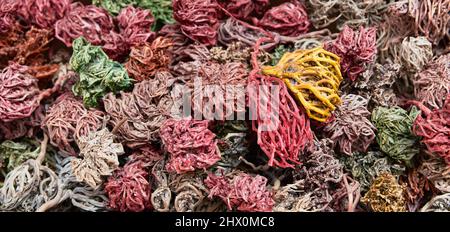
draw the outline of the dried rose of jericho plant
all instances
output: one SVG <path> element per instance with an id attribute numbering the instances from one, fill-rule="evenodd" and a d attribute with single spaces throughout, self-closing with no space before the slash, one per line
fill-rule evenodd
<path id="1" fill-rule="evenodd" d="M 255 14 L 262 14 L 267 7 L 270 3 L 270 0 L 218 0 L 218 4 L 226 11 L 234 17 L 243 20 L 249 20 L 252 15 Z"/>
<path id="2" fill-rule="evenodd" d="M 52 29 L 57 21 L 65 16 L 71 9 L 71 0 L 25 0 L 21 2 L 19 11 L 24 20 L 28 22 L 41 28 L 48 29 Z"/>
<path id="3" fill-rule="evenodd" d="M 425 37 L 406 37 L 402 42 L 400 46 L 399 54 L 397 55 L 400 57 L 395 57 L 399 63 L 403 65 L 403 69 L 408 73 L 415 73 L 420 71 L 433 56 L 432 45 Z"/>
<path id="4" fill-rule="evenodd" d="M 150 30 L 155 20 L 150 10 L 148 10 L 132 7 L 134 6 L 129 6 L 122 9 L 117 17 L 118 25 L 121 34 L 127 42 L 128 46 L 135 46 L 140 45 L 154 38 L 155 33 Z"/>
<path id="5" fill-rule="evenodd" d="M 152 207 L 150 199 L 151 193 L 151 187 L 148 178 L 149 174 L 144 167 L 144 163 L 140 162 L 134 162 L 126 165 L 118 170 L 116 170 L 108 179 L 105 185 L 105 191 L 109 199 L 109 208 L 122 212 L 139 212 L 153 208 Z"/>
<path id="6" fill-rule="evenodd" d="M 362 202 L 366 204 L 375 212 L 406 212 L 406 201 L 404 196 L 405 186 L 400 185 L 394 176 L 388 173 L 384 173 L 377 177 L 374 181 L 371 186 L 369 190 L 362 199 Z"/>
<path id="7" fill-rule="evenodd" d="M 195 115 L 202 115 L 205 119 L 224 118 L 229 118 L 235 114 L 245 114 L 245 88 L 247 84 L 247 71 L 245 67 L 242 63 L 232 62 L 221 64 L 214 62 L 206 62 L 194 61 L 186 63 L 181 62 L 173 68 L 177 73 L 178 78 L 184 80 L 186 86 L 189 90 L 192 96 L 192 108 Z"/>
<path id="8" fill-rule="evenodd" d="M 144 44 L 132 47 L 130 55 L 128 60 L 125 65 L 125 67 L 132 78 L 138 81 L 142 81 L 150 78 L 156 74 L 156 72 L 161 71 L 168 70 L 171 59 L 170 49 L 172 45 L 171 41 L 163 37 L 158 37 L 151 43 L 144 43 Z"/>
<path id="9" fill-rule="evenodd" d="M 376 53 L 376 29 L 373 27 L 368 28 L 360 27 L 358 32 L 353 31 L 349 26 L 345 26 L 336 40 L 325 44 L 327 50 L 334 53 L 340 57 L 341 59 L 340 63 L 342 72 L 347 74 L 347 75 L 353 82 L 365 70 L 365 66 L 374 60 Z"/>
<path id="10" fill-rule="evenodd" d="M 429 62 L 421 72 L 417 73 L 413 80 L 415 98 L 420 101 L 426 106 L 436 109 L 442 108 L 447 95 L 450 93 L 450 54 L 446 54 L 440 56 Z"/>
<path id="11" fill-rule="evenodd" d="M 375 128 L 372 124 L 369 119 L 371 113 L 367 110 L 368 100 L 358 95 L 350 94 L 341 97 L 343 104 L 334 112 L 335 119 L 324 127 L 324 132 L 328 135 L 330 139 L 334 140 L 338 145 L 341 152 L 348 155 L 352 155 L 353 152 L 365 152 L 375 138 Z"/>
<path id="12" fill-rule="evenodd" d="M 207 168 L 215 164 L 221 158 L 220 153 L 215 136 L 208 128 L 209 122 L 205 120 L 201 121 L 198 121 L 190 119 L 183 119 L 179 120 L 173 119 L 167 119 L 160 128 L 160 136 L 165 148 L 169 152 L 170 157 L 166 167 L 169 172 L 183 173 L 193 171 L 197 169 L 202 169 Z"/>
<path id="13" fill-rule="evenodd" d="M 206 45 L 215 45 L 217 40 L 217 29 L 219 25 L 218 19 L 217 4 L 215 1 L 209 0 L 173 0 L 173 14 L 174 18 L 181 26 L 181 31 L 188 37 L 192 40 Z"/>
<path id="14" fill-rule="evenodd" d="M 125 120 L 118 128 L 116 133 L 119 139 L 127 146 L 133 148 L 144 146 L 150 142 L 156 142 L 159 138 L 159 129 L 163 122 L 170 117 L 170 112 L 173 102 L 169 94 L 170 88 L 174 81 L 174 77 L 169 72 L 161 72 L 156 74 L 155 79 L 148 79 L 136 84 L 132 92 L 121 92 L 120 97 L 111 93 L 106 95 L 103 100 L 106 111 L 111 118 L 110 122 L 113 126 L 117 126 Z"/>
<path id="15" fill-rule="evenodd" d="M 268 180 L 264 177 L 259 175 L 254 176 L 241 172 L 233 172 L 225 176 L 223 175 L 220 176 L 210 173 L 204 182 L 210 191 L 209 198 L 218 197 L 222 199 L 227 205 L 229 210 L 236 209 L 239 211 L 250 212 L 271 212 L 274 203 L 272 197 L 272 192 L 268 190 L 266 186 Z"/>
<path id="16" fill-rule="evenodd" d="M 270 8 L 264 15 L 261 20 L 257 21 L 257 25 L 269 31 L 278 33 L 284 36 L 288 36 L 295 37 L 308 32 L 310 24 L 307 13 L 303 5 L 298 1 L 292 1 Z"/>
<path id="17" fill-rule="evenodd" d="M 435 197 L 432 199 L 425 205 L 423 207 L 420 211 L 423 212 L 450 212 L 450 193 L 446 193 Z"/>
<path id="18" fill-rule="evenodd" d="M 422 160 L 420 165 L 417 170 L 435 185 L 433 186 L 440 191 L 450 193 L 450 167 L 440 157 L 436 157 L 433 155 L 427 158 L 429 159 Z"/>
<path id="19" fill-rule="evenodd" d="M 60 87 L 62 79 L 57 81 L 52 88 L 41 91 L 38 85 L 38 80 L 29 74 L 28 75 L 29 68 L 26 66 L 22 66 L 16 63 L 12 63 L 0 73 L 0 100 L 2 103 L 0 106 L 0 122 L 9 122 L 30 117 L 39 106 L 41 101 L 57 91 Z"/>
<path id="20" fill-rule="evenodd" d="M 101 127 L 105 116 L 103 112 L 93 109 L 86 109 L 81 101 L 77 100 L 71 93 L 66 93 L 61 95 L 60 95 L 47 111 L 44 119 L 41 124 L 43 129 L 49 137 L 51 144 L 59 149 L 64 154 L 68 154 L 73 156 L 77 156 L 77 153 L 74 148 L 73 142 L 77 142 L 82 136 L 86 136 L 91 132 L 95 131 Z"/>
<path id="21" fill-rule="evenodd" d="M 80 137 L 78 144 L 80 151 L 80 158 L 76 158 L 71 161 L 72 169 L 73 174 L 79 182 L 83 182 L 95 189 L 104 182 L 103 177 L 112 175 L 119 165 L 118 156 L 124 154 L 124 150 L 121 143 L 114 143 L 114 135 L 105 128 L 98 131 L 90 133 L 86 136 Z"/>
<path id="22" fill-rule="evenodd" d="M 414 134 L 422 137 L 421 142 L 426 145 L 427 149 L 430 153 L 438 155 L 442 157 L 449 166 L 450 164 L 450 94 L 449 92 L 442 108 L 438 109 L 432 111 L 419 102 L 410 101 L 419 107 L 425 117 L 419 115 L 414 122 L 412 129 Z"/>

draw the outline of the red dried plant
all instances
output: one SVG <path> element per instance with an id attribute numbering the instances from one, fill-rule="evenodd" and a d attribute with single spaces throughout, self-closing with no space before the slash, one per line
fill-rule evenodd
<path id="1" fill-rule="evenodd" d="M 17 24 L 16 18 L 17 14 L 18 13 L 16 13 L 20 5 L 19 1 L 15 0 L 3 0 L 1 1 L 0 2 L 0 34 L 6 33 L 12 30 Z"/>
<path id="2" fill-rule="evenodd" d="M 118 59 L 129 51 L 129 47 L 127 43 L 127 38 L 125 38 L 114 30 L 115 26 L 113 19 L 105 9 L 90 5 L 84 6 L 81 2 L 76 2 L 71 5 L 71 9 L 65 17 L 57 21 L 55 27 L 55 36 L 67 46 L 71 48 L 73 40 L 74 40 L 82 36 L 93 45 L 102 46 L 103 50 L 107 53 L 110 58 L 114 59 Z"/>
<path id="3" fill-rule="evenodd" d="M 356 32 L 346 25 L 344 27 L 335 41 L 330 42 L 325 45 L 325 48 L 329 51 L 337 55 L 341 58 L 340 65 L 341 63 L 341 69 L 353 82 L 365 69 L 365 65 L 371 63 L 375 57 L 376 53 L 376 29 L 373 27 L 368 28 L 360 27 L 359 32 Z"/>
<path id="4" fill-rule="evenodd" d="M 260 175 L 254 176 L 242 172 L 240 173 L 232 173 L 226 176 L 216 176 L 215 174 L 209 173 L 207 178 L 204 180 L 205 184 L 210 190 L 209 198 L 217 197 L 221 198 L 227 205 L 229 210 L 236 208 L 240 211 L 249 212 L 271 212 L 275 201 L 272 198 L 272 192 L 268 190 L 266 186 L 267 182 L 266 178 Z"/>
<path id="5" fill-rule="evenodd" d="M 73 40 L 81 36 L 85 37 L 89 42 L 95 45 L 103 45 L 105 40 L 105 36 L 109 34 L 114 28 L 113 18 L 108 13 L 105 9 L 91 5 L 85 6 L 79 2 L 71 3 L 71 9 L 65 17 L 57 21 L 55 27 L 55 36 L 67 46 L 71 48 Z"/>
<path id="6" fill-rule="evenodd" d="M 131 49 L 129 60 L 126 62 L 125 67 L 132 78 L 138 81 L 142 81 L 150 78 L 154 76 L 156 72 L 161 71 L 168 70 L 171 62 L 171 54 L 170 50 L 172 46 L 171 40 L 163 37 L 158 37 L 151 43 L 145 43 L 141 45 L 136 46 Z"/>
<path id="7" fill-rule="evenodd" d="M 448 13 L 450 10 L 450 2 L 447 0 L 430 0 L 426 1 L 403 1 L 408 3 L 409 15 L 411 15 L 414 21 L 414 31 L 416 35 L 423 35 L 427 37 L 429 41 L 436 45 L 444 38 L 450 39 L 449 28 L 450 14 Z"/>
<path id="8" fill-rule="evenodd" d="M 427 64 L 423 70 L 416 74 L 415 78 L 413 79 L 414 91 L 415 98 L 420 101 L 428 107 L 431 107 L 431 109 L 438 109 L 443 107 L 445 99 L 450 91 L 450 54 L 446 54 L 438 57 Z"/>
<path id="9" fill-rule="evenodd" d="M 127 158 L 129 158 L 129 162 L 127 163 L 132 163 L 141 162 L 143 167 L 147 168 L 152 167 L 159 161 L 164 159 L 164 155 L 162 153 L 159 149 L 152 145 L 146 145 L 148 146 L 141 147 L 133 151 L 133 153 Z"/>
<path id="10" fill-rule="evenodd" d="M 233 17 L 244 20 L 249 20 L 253 13 L 254 14 L 259 14 L 264 13 L 264 10 L 269 6 L 270 2 L 270 0 L 218 0 L 219 5 L 228 13 L 232 15 Z"/>
<path id="11" fill-rule="evenodd" d="M 308 32 L 309 28 L 311 24 L 308 18 L 307 12 L 304 7 L 301 3 L 297 1 L 288 2 L 272 8 L 266 12 L 261 20 L 256 24 L 269 31 L 275 32 L 285 36 L 290 36 L 294 37 Z"/>
<path id="12" fill-rule="evenodd" d="M 441 109 L 436 109 L 432 111 L 425 106 L 421 103 L 416 101 L 409 101 L 416 105 L 420 108 L 422 112 L 425 117 L 419 115 L 414 122 L 413 127 L 413 133 L 419 136 L 423 136 L 422 141 L 426 146 L 429 152 L 436 154 L 440 156 L 445 160 L 448 165 L 450 165 L 450 94 L 448 94 L 443 106 Z"/>
<path id="13" fill-rule="evenodd" d="M 38 86 L 38 80 L 29 74 L 28 73 L 28 66 L 22 66 L 16 63 L 12 63 L 0 73 L 0 121 L 4 122 L 8 122 L 19 119 L 30 117 L 33 112 L 39 107 L 41 100 L 51 94 L 51 91 L 41 91 Z"/>
<path id="14" fill-rule="evenodd" d="M 217 40 L 217 29 L 219 25 L 217 7 L 217 3 L 213 0 L 173 0 L 173 14 L 174 18 L 181 26 L 181 31 L 188 37 L 194 41 L 207 45 L 215 45 Z"/>
<path id="15" fill-rule="evenodd" d="M 153 208 L 150 200 L 151 194 L 151 187 L 149 181 L 149 172 L 144 167 L 144 163 L 140 162 L 134 162 L 130 164 L 127 164 L 121 169 L 115 171 L 113 175 L 109 177 L 105 185 L 105 191 L 109 199 L 109 206 L 111 209 L 123 212 L 139 212 Z"/>
<path id="16" fill-rule="evenodd" d="M 71 0 L 25 0 L 21 2 L 19 11 L 24 20 L 31 24 L 44 29 L 53 29 L 57 21 L 65 16 L 71 9 Z"/>
<path id="17" fill-rule="evenodd" d="M 282 80 L 278 78 L 256 74 L 251 76 L 249 87 L 258 88 L 263 85 L 268 88 L 276 86 L 279 87 L 279 105 L 272 105 L 272 101 L 275 97 L 271 91 L 259 91 L 249 90 L 249 104 L 256 107 L 257 119 L 252 121 L 252 127 L 253 131 L 257 132 L 258 139 L 257 143 L 265 153 L 269 159 L 268 165 L 272 166 L 276 166 L 284 168 L 291 167 L 300 164 L 299 157 L 300 152 L 311 142 L 313 137 L 309 120 L 303 110 L 299 109 L 295 101 L 289 93 L 287 88 Z M 273 125 L 275 128 L 267 130 L 262 129 L 264 125 Z M 275 115 L 278 114 L 278 117 L 273 118 L 268 115 Z M 268 106 L 264 106 L 266 101 Z"/>
<path id="18" fill-rule="evenodd" d="M 236 113 L 240 113 L 245 114 L 245 87 L 247 84 L 247 71 L 245 67 L 242 63 L 235 62 L 231 62 L 223 64 L 212 62 L 192 61 L 194 62 L 181 63 L 173 68 L 177 71 L 179 78 L 185 81 L 185 86 L 190 87 L 189 91 L 193 91 L 192 98 L 192 108 L 197 116 L 198 112 L 205 118 L 209 119 L 218 118 L 228 118 Z"/>
<path id="19" fill-rule="evenodd" d="M 154 38 L 155 33 L 150 30 L 155 20 L 150 10 L 146 10 L 138 8 L 134 8 L 133 6 L 129 6 L 123 9 L 122 9 L 118 16 L 117 15 L 118 26 L 120 30 L 120 34 L 124 37 L 127 42 L 128 46 L 135 46 L 140 45 Z"/>
<path id="20" fill-rule="evenodd" d="M 183 119 L 179 120 L 173 119 L 169 119 L 160 127 L 160 135 L 163 143 L 170 156 L 170 158 L 165 168 L 170 172 L 184 173 L 200 169 L 208 168 L 221 159 L 220 152 L 217 143 L 216 135 L 208 129 L 209 120 L 198 121 L 190 119 Z"/>
<path id="21" fill-rule="evenodd" d="M 66 93 L 59 96 L 47 111 L 47 113 L 42 123 L 42 127 L 43 129 L 49 137 L 52 145 L 59 148 L 62 153 L 77 156 L 77 153 L 71 144 L 77 140 L 82 136 L 86 136 L 91 132 L 95 131 L 101 127 L 104 119 L 104 113 L 100 111 L 93 109 L 88 110 L 84 107 L 82 102 L 78 100 L 70 93 Z"/>
<path id="22" fill-rule="evenodd" d="M 160 31 L 158 31 L 158 36 L 162 36 L 166 38 L 169 38 L 172 42 L 172 44 L 171 49 L 173 54 L 179 54 L 180 49 L 181 50 L 190 43 L 189 38 L 184 35 L 181 31 L 180 27 L 182 27 L 178 24 L 167 24 L 162 27 Z"/>

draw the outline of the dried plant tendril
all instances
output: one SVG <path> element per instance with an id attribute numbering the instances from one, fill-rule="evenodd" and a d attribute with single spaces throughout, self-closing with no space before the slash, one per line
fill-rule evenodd
<path id="1" fill-rule="evenodd" d="M 20 14 L 26 21 L 31 23 L 39 27 L 39 28 L 52 29 L 57 21 L 62 18 L 71 10 L 71 5 L 70 7 L 71 0 L 24 0 L 21 4 Z"/>
<path id="2" fill-rule="evenodd" d="M 369 117 L 371 113 L 367 110 L 368 100 L 358 95 L 349 94 L 341 97 L 343 104 L 334 112 L 335 119 L 324 127 L 324 131 L 330 139 L 334 140 L 339 147 L 339 149 L 343 154 L 351 155 L 355 152 L 365 152 L 375 138 L 375 128 L 370 121 Z"/>
<path id="3" fill-rule="evenodd" d="M 127 89 L 132 86 L 131 80 L 128 75 L 125 68 L 120 64 L 109 59 L 108 57 L 100 47 L 91 45 L 87 40 L 81 37 L 73 41 L 73 48 L 74 50 L 70 62 L 71 67 L 79 74 L 79 81 L 73 86 L 73 91 L 77 96 L 81 96 L 83 99 L 83 103 L 88 107 L 94 107 L 98 105 L 98 100 L 100 99 L 109 92 L 116 92 Z"/>
<path id="4" fill-rule="evenodd" d="M 450 193 L 446 193 L 435 197 L 429 201 L 426 205 L 424 205 L 420 211 L 421 212 L 450 212 Z"/>
<path id="5" fill-rule="evenodd" d="M 412 107 L 409 113 L 404 109 L 397 107 L 388 108 L 382 107 L 376 107 L 372 113 L 372 117 L 371 119 L 377 129 L 376 139 L 382 151 L 395 160 L 404 161 L 406 165 L 410 166 L 414 156 L 419 153 L 419 149 L 415 146 L 419 139 L 412 132 L 412 126 L 416 117 L 421 113 L 416 107 Z"/>
<path id="6" fill-rule="evenodd" d="M 394 176 L 388 173 L 384 173 L 377 177 L 374 181 L 370 187 L 369 191 L 366 193 L 362 199 L 362 202 L 366 204 L 375 212 L 406 212 L 406 201 L 404 195 L 405 187 L 399 184 Z"/>
<path id="7" fill-rule="evenodd" d="M 339 62 L 340 60 L 338 56 L 319 47 L 308 50 L 300 50 L 290 53 L 286 53 L 276 65 L 272 67 L 263 67 L 263 74 L 274 76 L 283 79 L 290 91 L 294 94 L 296 98 L 305 109 L 309 117 L 320 122 L 324 122 L 329 119 L 331 113 L 341 102 L 338 91 L 342 78 Z"/>
<path id="8" fill-rule="evenodd" d="M 249 20 L 254 14 L 258 15 L 263 13 L 265 9 L 269 6 L 270 2 L 270 0 L 218 0 L 219 5 L 230 14 L 234 17 L 238 19 L 245 20 Z"/>

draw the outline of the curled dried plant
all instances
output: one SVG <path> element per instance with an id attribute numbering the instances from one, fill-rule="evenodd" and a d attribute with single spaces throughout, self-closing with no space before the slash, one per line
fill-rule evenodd
<path id="1" fill-rule="evenodd" d="M 417 73 L 413 80 L 414 90 L 414 95 L 416 99 L 422 102 L 425 106 L 430 107 L 436 109 L 442 108 L 444 104 L 445 99 L 450 92 L 450 71 L 450 54 L 446 54 L 438 57 L 429 62 L 421 72 Z"/>
<path id="2" fill-rule="evenodd" d="M 394 176 L 388 173 L 384 173 L 377 177 L 374 181 L 371 186 L 369 190 L 362 199 L 363 203 L 368 205 L 374 212 L 406 212 L 406 201 L 404 195 L 405 187 L 399 184 Z"/>
<path id="3" fill-rule="evenodd" d="M 146 43 L 133 47 L 132 47 L 130 55 L 128 60 L 125 64 L 125 67 L 132 78 L 138 81 L 142 81 L 148 79 L 152 77 L 159 71 L 163 71 L 168 70 L 169 65 L 171 62 L 171 58 L 170 49 L 172 45 L 171 41 L 163 37 L 158 37 L 151 43 Z"/>
<path id="4" fill-rule="evenodd" d="M 25 0 L 21 2 L 19 11 L 24 20 L 28 22 L 41 28 L 48 29 L 52 29 L 57 21 L 65 16 L 71 9 L 71 0 Z"/>
<path id="5" fill-rule="evenodd" d="M 368 28 L 360 27 L 358 32 L 353 31 L 349 26 L 345 26 L 335 41 L 326 44 L 325 46 L 328 51 L 332 52 L 340 57 L 341 70 L 353 81 L 364 71 L 366 65 L 372 63 L 376 54 L 376 28 L 372 27 Z"/>
<path id="6" fill-rule="evenodd" d="M 69 93 L 61 94 L 47 111 L 44 119 L 41 124 L 43 129 L 49 137 L 51 144 L 59 149 L 64 154 L 68 154 L 74 156 L 78 156 L 73 143 L 79 140 L 81 136 L 86 136 L 91 132 L 95 131 L 101 127 L 105 116 L 103 112 L 93 109 L 86 109 L 80 101 L 76 99 L 73 95 Z"/>
<path id="7" fill-rule="evenodd" d="M 174 18 L 181 26 L 181 31 L 188 37 L 194 41 L 207 45 L 215 45 L 217 40 L 217 29 L 219 25 L 218 19 L 217 4 L 215 1 L 209 0 L 173 0 L 173 14 Z"/>
<path id="8" fill-rule="evenodd" d="M 209 192 L 207 188 L 203 182 L 203 178 L 199 175 L 191 174 L 183 174 L 175 177 L 168 185 L 175 194 L 174 205 L 174 210 L 177 212 L 197 212 L 203 201 L 207 199 Z"/>
<path id="9" fill-rule="evenodd" d="M 443 109 L 437 109 L 432 111 L 419 102 L 415 102 L 419 107 L 422 111 L 425 117 L 419 115 L 414 122 L 413 127 L 413 131 L 415 135 L 422 137 L 422 142 L 426 145 L 428 152 L 437 155 L 441 156 L 446 163 L 450 165 L 450 94 L 449 92 L 442 108 Z"/>
<path id="10" fill-rule="evenodd" d="M 394 175 L 398 175 L 403 174 L 405 170 L 404 166 L 395 162 L 390 158 L 385 156 L 382 152 L 376 151 L 370 151 L 366 153 L 356 153 L 352 156 L 348 156 L 342 157 L 341 161 L 346 169 L 353 177 L 356 180 L 360 183 L 362 192 L 367 192 L 374 180 L 383 173 L 390 173 Z"/>
<path id="11" fill-rule="evenodd" d="M 122 9 L 117 17 L 118 25 L 121 34 L 126 41 L 128 46 L 135 46 L 140 45 L 154 38 L 155 33 L 151 31 L 151 27 L 154 23 L 154 19 L 151 11 L 143 9 L 132 7 L 134 6 L 129 6 Z"/>
<path id="12" fill-rule="evenodd" d="M 76 158 L 71 161 L 73 175 L 76 177 L 77 181 L 84 182 L 92 188 L 95 189 L 104 182 L 103 177 L 112 175 L 113 171 L 117 169 L 119 165 L 118 156 L 124 154 L 124 150 L 121 143 L 114 143 L 114 135 L 105 128 L 98 131 L 90 133 L 86 136 L 80 137 L 78 144 L 80 151 L 80 158 Z"/>
<path id="13" fill-rule="evenodd" d="M 439 157 L 435 157 L 431 156 L 430 158 L 423 160 L 418 168 L 418 172 L 422 174 L 429 180 L 433 183 L 435 188 L 444 193 L 450 193 L 450 167 Z"/>
<path id="14" fill-rule="evenodd" d="M 335 143 L 339 146 L 339 150 L 344 154 L 351 155 L 355 152 L 365 152 L 375 138 L 375 128 L 369 120 L 370 112 L 367 108 L 368 100 L 358 95 L 349 94 L 341 97 L 343 104 L 334 112 L 335 119 L 324 127 L 324 132 L 327 133 L 328 137 L 336 142 Z"/>
<path id="15" fill-rule="evenodd" d="M 450 193 L 446 193 L 435 197 L 429 201 L 426 205 L 424 205 L 420 211 L 423 212 L 450 212 Z"/>
<path id="16" fill-rule="evenodd" d="M 148 79 L 136 84 L 132 92 L 128 93 L 122 92 L 120 96 L 116 96 L 111 93 L 105 96 L 104 101 L 105 110 L 111 118 L 110 122 L 114 127 L 119 126 L 116 133 L 119 139 L 128 146 L 133 148 L 145 145 L 151 142 L 159 140 L 159 129 L 163 122 L 170 117 L 170 110 L 173 103 L 171 97 L 169 96 L 170 88 L 175 78 L 168 72 L 161 72 L 156 74 L 155 79 Z"/>
<path id="17" fill-rule="evenodd" d="M 398 63 L 402 64 L 404 69 L 406 72 L 415 73 L 421 71 L 425 64 L 433 57 L 432 44 L 424 37 L 406 37 L 402 42 L 400 46 L 399 54 Z"/>
<path id="18" fill-rule="evenodd" d="M 248 73 L 243 63 L 233 62 L 221 64 L 214 62 L 206 62 L 194 61 L 187 63 L 181 63 L 173 69 L 177 71 L 179 79 L 184 79 L 186 91 L 190 91 L 192 98 L 192 108 L 195 115 L 201 114 L 205 119 L 224 118 L 229 118 L 235 114 L 241 114 L 245 113 L 244 103 L 245 97 L 245 87 L 247 84 L 247 77 Z"/>
<path id="19" fill-rule="evenodd" d="M 204 184 L 210 189 L 209 198 L 217 197 L 221 198 L 227 205 L 229 210 L 236 208 L 238 211 L 251 212 L 268 212 L 272 211 L 273 204 L 272 193 L 266 188 L 267 180 L 265 177 L 259 175 L 255 176 L 240 172 L 233 172 L 226 175 L 217 176 L 214 174 L 210 173 L 206 179 Z"/>
<path id="20" fill-rule="evenodd" d="M 372 121 L 378 130 L 376 138 L 379 145 L 382 151 L 395 160 L 404 161 L 406 165 L 411 166 L 412 158 L 419 153 L 419 149 L 415 146 L 419 139 L 412 132 L 412 128 L 414 121 L 420 112 L 416 107 L 412 107 L 409 113 L 404 109 L 397 107 L 388 108 L 382 107 L 376 107 L 372 113 Z"/>
<path id="21" fill-rule="evenodd" d="M 170 158 L 166 166 L 166 167 L 169 172 L 185 173 L 199 169 L 204 169 L 209 167 L 216 163 L 221 157 L 217 144 L 217 140 L 215 134 L 208 129 L 209 122 L 205 120 L 201 121 L 198 121 L 190 119 L 183 119 L 179 120 L 173 119 L 167 119 L 160 128 L 160 136 L 165 148 L 169 152 Z"/>
<path id="22" fill-rule="evenodd" d="M 269 31 L 275 32 L 281 35 L 295 37 L 308 32 L 310 24 L 307 13 L 302 3 L 298 1 L 290 1 L 277 6 L 272 7 L 272 8 L 265 12 L 264 16 L 257 23 L 257 25 Z"/>

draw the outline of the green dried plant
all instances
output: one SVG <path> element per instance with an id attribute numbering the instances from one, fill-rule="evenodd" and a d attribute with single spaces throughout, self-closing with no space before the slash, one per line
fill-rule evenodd
<path id="1" fill-rule="evenodd" d="M 413 106 L 409 113 L 400 107 L 384 108 L 386 107 L 376 107 L 372 113 L 372 121 L 378 130 L 376 137 L 378 143 L 382 151 L 395 160 L 404 161 L 407 166 L 412 166 L 412 158 L 419 153 L 419 148 L 416 146 L 419 138 L 414 135 L 411 130 L 413 122 L 420 113 L 420 111 Z"/>
<path id="2" fill-rule="evenodd" d="M 98 46 L 92 46 L 85 38 L 81 37 L 73 41 L 73 53 L 70 62 L 71 68 L 79 74 L 79 80 L 73 87 L 73 92 L 78 96 L 82 96 L 84 105 L 88 107 L 96 107 L 98 104 L 98 100 L 102 98 L 106 93 L 111 92 L 115 93 L 121 90 L 125 90 L 131 87 L 132 83 L 125 68 L 119 63 L 109 59 L 105 52 Z"/>
<path id="3" fill-rule="evenodd" d="M 155 18 L 156 21 L 161 23 L 170 24 L 175 22 L 172 16 L 172 4 L 171 0 L 93 0 L 93 4 L 101 7 L 107 10 L 110 14 L 114 15 L 118 15 L 121 10 L 122 9 L 130 5 L 142 8 L 151 10 L 152 14 Z"/>
<path id="4" fill-rule="evenodd" d="M 382 173 L 387 172 L 395 175 L 399 175 L 405 172 L 405 168 L 403 165 L 395 163 L 392 159 L 383 155 L 382 152 L 376 151 L 370 151 L 366 153 L 355 153 L 351 156 L 342 156 L 341 161 L 344 165 L 346 171 L 350 172 L 355 179 L 360 183 L 362 192 L 366 192 L 369 188 L 375 178 L 376 178 Z"/>

